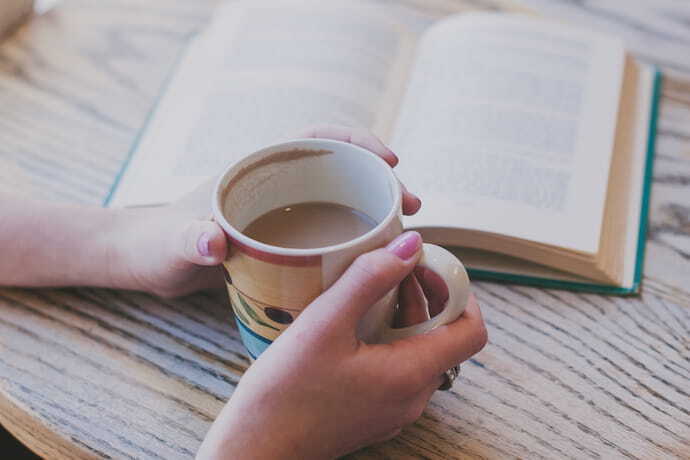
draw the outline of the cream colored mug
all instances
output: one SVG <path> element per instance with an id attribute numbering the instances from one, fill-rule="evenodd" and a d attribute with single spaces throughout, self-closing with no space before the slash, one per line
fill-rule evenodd
<path id="1" fill-rule="evenodd" d="M 231 167 L 218 179 L 213 196 L 213 216 L 225 231 L 230 243 L 229 255 L 223 264 L 230 301 L 242 339 L 251 357 L 255 359 L 297 318 L 303 309 L 337 280 L 358 255 L 384 246 L 402 233 L 402 193 L 400 184 L 389 165 L 379 157 L 365 149 L 345 142 L 322 139 L 301 139 L 269 146 L 250 155 Z M 300 249 L 277 247 L 251 239 L 241 232 L 255 219 L 274 209 L 297 203 L 317 201 L 336 203 L 356 209 L 373 218 L 378 224 L 365 234 L 347 242 L 322 248 Z M 419 264 L 437 273 L 447 283 L 449 295 L 444 309 L 434 317 L 422 323 L 402 328 L 393 328 L 392 324 L 397 298 L 397 287 L 371 308 L 359 324 L 358 337 L 368 343 L 389 342 L 416 334 L 424 333 L 454 320 L 463 312 L 468 299 L 469 281 L 466 271 L 458 259 L 441 247 L 425 244 Z"/>

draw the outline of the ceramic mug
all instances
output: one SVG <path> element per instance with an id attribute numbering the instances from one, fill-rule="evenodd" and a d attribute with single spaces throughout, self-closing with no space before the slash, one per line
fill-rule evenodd
<path id="1" fill-rule="evenodd" d="M 230 245 L 228 256 L 223 264 L 229 298 L 243 342 L 252 358 L 256 359 L 299 315 L 304 308 L 337 280 L 358 255 L 384 246 L 402 233 L 402 192 L 400 184 L 389 165 L 379 157 L 365 149 L 345 142 L 322 139 L 301 139 L 270 146 L 248 156 L 228 169 L 219 179 L 213 193 L 213 217 L 226 232 Z M 336 203 L 359 210 L 374 219 L 377 225 L 365 234 L 346 242 L 322 248 L 300 249 L 277 247 L 251 239 L 241 232 L 255 219 L 272 210 L 292 204 L 315 201 Z M 420 265 L 432 270 L 444 279 L 448 287 L 449 295 L 444 309 L 434 317 L 422 323 L 403 328 L 391 328 L 397 297 L 397 288 L 389 293 L 369 310 L 358 326 L 358 336 L 367 343 L 387 342 L 425 332 L 454 320 L 463 312 L 468 299 L 469 279 L 461 261 L 439 246 L 424 244 Z"/>

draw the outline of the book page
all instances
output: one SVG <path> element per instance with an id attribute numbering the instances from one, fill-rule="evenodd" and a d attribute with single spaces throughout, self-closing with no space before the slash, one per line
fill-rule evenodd
<path id="1" fill-rule="evenodd" d="M 611 205 L 620 208 L 620 225 L 616 226 L 612 233 L 618 238 L 611 251 L 614 258 L 619 259 L 621 266 L 619 270 L 622 276 L 622 287 L 633 287 L 638 266 L 642 262 L 642 257 L 640 239 L 645 237 L 641 227 L 646 218 L 643 212 L 643 202 L 650 197 L 645 196 L 651 177 L 646 177 L 654 153 L 649 151 L 650 137 L 654 135 L 654 127 L 650 126 L 655 99 L 656 72 L 654 68 L 629 60 L 628 66 L 631 72 L 626 72 L 628 94 L 623 94 L 620 119 L 621 127 L 612 166 L 617 171 L 629 170 L 628 174 L 618 178 L 612 176 L 609 195 Z M 621 226 L 624 230 L 623 235 L 619 234 Z"/>
<path id="2" fill-rule="evenodd" d="M 458 227 L 501 234 L 589 253 L 598 251 L 623 73 L 624 49 L 619 40 L 526 16 L 476 13 L 448 19 L 432 27 L 419 45 L 416 62 L 394 131 L 393 150 L 402 158 L 398 174 L 408 187 L 422 197 L 424 204 L 420 213 L 406 221 L 408 227 Z"/>
<path id="3" fill-rule="evenodd" d="M 413 53 L 414 34 L 360 2 L 289 2 L 247 2 L 221 7 L 211 25 L 191 46 L 148 125 L 110 203 L 115 206 L 170 202 L 184 195 L 209 178 L 221 173 L 226 166 L 262 147 L 287 138 L 293 138 L 310 125 L 330 123 L 371 129 L 387 138 L 402 93 Z"/>

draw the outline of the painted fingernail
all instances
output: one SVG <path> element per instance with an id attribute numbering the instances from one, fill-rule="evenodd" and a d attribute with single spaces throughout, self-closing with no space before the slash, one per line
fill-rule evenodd
<path id="1" fill-rule="evenodd" d="M 210 235 L 207 233 L 202 233 L 197 242 L 197 249 L 200 255 L 206 257 L 210 256 L 210 249 L 209 245 L 210 239 Z"/>
<path id="2" fill-rule="evenodd" d="M 399 162 L 399 157 L 393 152 L 389 150 L 389 151 L 392 156 L 394 165 L 397 165 Z"/>
<path id="3" fill-rule="evenodd" d="M 420 250 L 422 243 L 421 234 L 412 231 L 401 234 L 386 246 L 387 250 L 403 260 L 408 260 L 411 258 Z"/>

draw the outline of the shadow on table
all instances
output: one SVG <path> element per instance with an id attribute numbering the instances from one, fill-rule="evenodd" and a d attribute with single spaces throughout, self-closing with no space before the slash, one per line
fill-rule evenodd
<path id="1" fill-rule="evenodd" d="M 41 459 L 17 440 L 0 425 L 0 452 L 2 457 L 15 460 L 36 460 Z"/>

